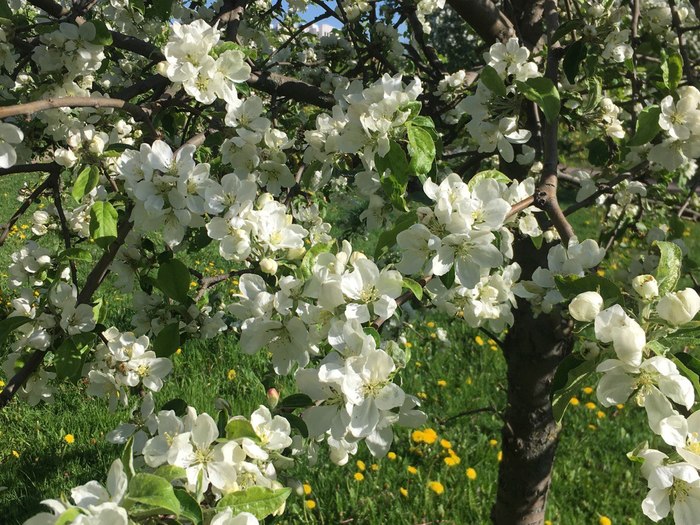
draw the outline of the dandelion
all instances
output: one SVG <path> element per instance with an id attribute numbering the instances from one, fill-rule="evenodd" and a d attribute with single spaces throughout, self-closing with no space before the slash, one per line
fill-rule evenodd
<path id="1" fill-rule="evenodd" d="M 418 471 L 416 467 L 412 466 L 408 466 L 407 469 L 408 473 L 413 475 L 417 474 Z"/>
<path id="2" fill-rule="evenodd" d="M 451 449 L 452 447 L 452 446 L 451 442 L 446 439 L 441 439 L 440 442 L 440 446 L 446 449 Z"/>
<path id="3" fill-rule="evenodd" d="M 467 377 L 466 381 L 464 382 L 468 385 L 470 385 L 474 382 L 473 381 L 471 377 Z"/>
<path id="4" fill-rule="evenodd" d="M 20 457 L 20 453 L 18 451 L 14 450 L 12 450 L 12 454 L 15 458 L 19 458 Z"/>
<path id="5" fill-rule="evenodd" d="M 440 495 L 444 493 L 444 488 L 443 484 L 437 481 L 430 481 L 428 484 L 428 488 L 438 495 Z"/>
<path id="6" fill-rule="evenodd" d="M 75 438 L 73 434 L 66 434 L 63 439 L 67 444 L 72 444 L 75 442 Z"/>
<path id="7" fill-rule="evenodd" d="M 605 412 L 599 410 L 596 415 L 598 419 L 604 419 L 606 416 Z"/>
<path id="8" fill-rule="evenodd" d="M 479 346 L 483 346 L 484 345 L 484 341 L 482 337 L 478 335 L 475 337 L 475 341 Z"/>
<path id="9" fill-rule="evenodd" d="M 605 271 L 602 269 L 598 269 L 596 272 L 597 275 L 601 277 L 605 276 Z"/>
<path id="10" fill-rule="evenodd" d="M 497 461 L 500 462 L 502 461 L 502 457 L 503 455 L 502 451 L 498 451 L 497 456 Z"/>
<path id="11" fill-rule="evenodd" d="M 190 287 L 193 288 L 197 287 L 198 284 L 197 281 L 191 281 L 190 283 Z"/>
<path id="12" fill-rule="evenodd" d="M 433 332 L 431 332 L 430 335 L 430 337 L 434 339 L 437 338 L 437 334 Z"/>
<path id="13" fill-rule="evenodd" d="M 618 410 L 622 410 L 624 408 L 624 404 L 620 404 L 622 403 L 618 404 L 617 403 L 616 407 Z"/>
<path id="14" fill-rule="evenodd" d="M 612 525 L 612 520 L 606 516 L 601 516 L 598 523 L 600 524 L 598 525 Z"/>
<path id="15" fill-rule="evenodd" d="M 237 373 L 234 369 L 230 369 L 227 373 L 227 378 L 229 381 L 233 381 L 236 378 L 237 374 Z"/>
<path id="16" fill-rule="evenodd" d="M 303 486 L 303 491 L 306 496 L 310 495 L 312 491 L 312 488 L 310 484 L 306 483 L 304 483 Z"/>
<path id="17" fill-rule="evenodd" d="M 0 380 L 0 388 L 4 388 L 4 387 L 6 383 L 2 380 Z"/>
<path id="18" fill-rule="evenodd" d="M 493 447 L 497 446 L 498 442 L 496 439 L 490 439 L 489 441 L 489 445 Z"/>
<path id="19" fill-rule="evenodd" d="M 570 404 L 573 406 L 578 406 L 580 403 L 579 399 L 576 397 L 572 397 L 570 400 Z"/>
<path id="20" fill-rule="evenodd" d="M 498 347 L 496 345 L 492 345 L 491 347 L 490 345 L 490 350 L 496 352 L 494 351 L 498 351 Z"/>
<path id="21" fill-rule="evenodd" d="M 397 455 L 395 452 L 391 451 L 389 453 L 388 451 L 387 457 L 389 460 L 394 461 L 397 459 Z"/>
<path id="22" fill-rule="evenodd" d="M 592 402 L 587 402 L 585 405 L 586 408 L 590 410 L 593 410 L 597 408 L 596 404 Z"/>
<path id="23" fill-rule="evenodd" d="M 415 442 L 419 443 L 423 441 L 423 437 L 424 435 L 423 431 L 419 430 L 414 430 L 411 435 L 411 439 Z"/>
<path id="24" fill-rule="evenodd" d="M 442 379 L 441 379 L 437 381 L 437 385 L 440 387 L 444 387 L 447 386 L 447 381 Z"/>
<path id="25" fill-rule="evenodd" d="M 364 475 L 360 472 L 356 472 L 354 475 L 354 480 L 360 482 L 364 480 Z"/>
<path id="26" fill-rule="evenodd" d="M 375 472 L 379 470 L 379 465 L 375 463 L 373 463 L 370 467 L 371 470 Z"/>
<path id="27" fill-rule="evenodd" d="M 366 470 L 366 466 L 364 462 L 361 460 L 357 460 L 356 464 L 359 471 L 363 472 Z"/>
<path id="28" fill-rule="evenodd" d="M 176 352 L 174 352 L 178 355 L 180 355 L 182 353 L 182 349 L 181 348 L 177 348 Z"/>
<path id="29" fill-rule="evenodd" d="M 420 399 L 426 400 L 428 397 L 428 395 L 424 392 L 418 392 L 417 395 Z"/>
<path id="30" fill-rule="evenodd" d="M 404 346 L 409 349 L 413 347 L 413 344 L 409 341 L 407 341 Z"/>
<path id="31" fill-rule="evenodd" d="M 311 510 L 315 509 L 317 505 L 315 501 L 313 500 L 307 500 L 305 503 L 306 508 L 310 510 Z"/>
<path id="32" fill-rule="evenodd" d="M 425 323 L 428 328 L 433 328 L 435 327 L 435 323 L 432 321 L 429 321 Z"/>
<path id="33" fill-rule="evenodd" d="M 400 487 L 399 491 L 402 496 L 404 497 L 408 497 L 408 491 L 406 488 L 402 487 Z"/>
<path id="34" fill-rule="evenodd" d="M 445 464 L 449 467 L 455 466 L 459 464 L 461 462 L 461 458 L 451 449 L 447 452 L 449 452 L 449 456 L 445 458 L 444 459 Z"/>
<path id="35" fill-rule="evenodd" d="M 593 431 L 597 430 L 597 427 L 595 425 L 591 424 L 590 425 L 589 423 L 588 428 Z"/>
<path id="36" fill-rule="evenodd" d="M 468 479 L 473 481 L 474 480 L 477 478 L 477 473 L 475 469 L 470 467 L 466 469 L 466 476 Z"/>
<path id="37" fill-rule="evenodd" d="M 594 388 L 586 386 L 588 387 L 584 387 L 582 390 L 584 394 L 589 395 L 593 393 L 593 389 Z"/>

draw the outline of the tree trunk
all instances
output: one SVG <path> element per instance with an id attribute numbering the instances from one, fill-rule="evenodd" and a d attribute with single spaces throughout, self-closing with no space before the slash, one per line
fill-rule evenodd
<path id="1" fill-rule="evenodd" d="M 556 313 L 540 315 L 535 319 L 529 306 L 525 301 L 520 301 L 518 307 L 514 312 L 515 320 L 505 339 L 504 352 L 507 364 L 508 391 L 502 438 L 502 460 L 499 467 L 497 499 L 492 509 L 491 517 L 494 525 L 540 525 L 544 523 L 547 497 L 550 486 L 555 453 L 559 439 L 560 427 L 554 419 L 550 399 L 550 389 L 557 367 L 571 349 L 568 324 Z M 523 267 L 523 279 L 528 279 L 541 256 L 547 252 L 547 246 L 537 252 L 528 238 L 516 245 L 521 267 L 527 260 L 529 268 Z"/>

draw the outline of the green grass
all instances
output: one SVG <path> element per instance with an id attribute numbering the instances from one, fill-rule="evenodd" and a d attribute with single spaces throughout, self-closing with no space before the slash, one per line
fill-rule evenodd
<path id="1" fill-rule="evenodd" d="M 439 439 L 433 444 L 415 443 L 407 430 L 398 429 L 392 451 L 397 458 L 372 459 L 365 448 L 344 467 L 332 466 L 322 445 L 316 467 L 299 464 L 290 474 L 311 486 L 311 494 L 290 496 L 285 515 L 276 522 L 286 524 L 414 524 L 425 523 L 462 524 L 487 524 L 496 489 L 501 422 L 498 414 L 505 406 L 505 365 L 500 352 L 475 340 L 477 333 L 460 321 L 431 315 L 416 320 L 407 332 L 414 357 L 402 376 L 404 390 L 422 396 L 425 411 L 432 416 L 426 426 L 435 430 Z M 105 402 L 86 397 L 82 384 L 61 386 L 54 404 L 33 408 L 16 401 L 0 413 L 0 488 L 0 522 L 9 525 L 19 524 L 42 509 L 40 500 L 69 495 L 70 488 L 93 479 L 104 480 L 110 464 L 120 451 L 103 439 L 107 432 L 129 417 L 127 411 L 109 414 Z M 630 406 L 620 409 L 587 408 L 586 403 L 595 401 L 595 395 L 583 392 L 578 395 L 580 403 L 566 411 L 547 514 L 553 524 L 597 524 L 601 515 L 609 516 L 614 524 L 647 523 L 639 508 L 646 491 L 638 469 L 624 455 L 650 436 L 643 411 Z M 206 342 L 189 341 L 175 358 L 175 372 L 155 399 L 158 407 L 176 396 L 184 399 L 201 411 L 212 411 L 217 396 L 230 402 L 236 412 L 247 415 L 266 398 L 260 379 L 270 368 L 263 353 L 250 357 L 239 352 L 235 339 L 229 336 Z M 126 298 L 109 289 L 103 293 L 111 307 L 110 320 L 127 330 L 130 315 Z M 7 177 L 5 194 L 0 194 L 0 217 L 10 216 L 21 178 Z M 218 271 L 227 267 L 211 248 L 190 262 L 201 270 Z M 0 253 L 0 264 L 7 266 L 9 250 L 20 245 L 21 227 Z M 461 461 L 455 467 L 445 465 L 446 450 L 439 440 L 446 438 Z M 596 221 L 585 223 L 583 217 L 577 220 L 577 227 L 596 235 Z M 496 409 L 456 417 L 443 425 L 441 421 L 466 411 L 488 407 Z M 448 330 L 448 343 L 442 343 L 434 337 L 437 326 Z M 430 481 L 440 481 L 445 491 L 439 495 L 427 488 Z M 356 460 L 365 462 L 362 481 L 354 479 L 359 470 Z M 694 227 L 688 240 L 697 245 L 698 229 Z M 464 474 L 469 467 L 478 473 L 473 481 Z M 282 395 L 292 392 L 284 381 L 279 384 Z M 75 442 L 66 443 L 65 435 L 73 434 Z M 316 504 L 314 510 L 307 508 L 310 500 Z"/>

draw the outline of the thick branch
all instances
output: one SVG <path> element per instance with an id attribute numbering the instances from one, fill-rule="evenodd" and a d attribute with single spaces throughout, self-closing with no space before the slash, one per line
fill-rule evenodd
<path id="1" fill-rule="evenodd" d="M 235 42 L 237 38 L 238 29 L 248 2 L 248 0 L 224 0 L 223 4 L 220 11 L 214 21 L 222 24 L 226 26 L 225 30 L 226 40 Z"/>
<path id="2" fill-rule="evenodd" d="M 147 129 L 147 135 L 154 140 L 158 135 L 148 115 L 140 106 L 133 104 L 121 99 L 97 97 L 62 97 L 58 98 L 51 98 L 34 101 L 29 103 L 0 107 L 0 120 L 13 116 L 24 115 L 30 115 L 34 113 L 51 109 L 67 107 L 85 107 L 122 109 L 130 114 L 137 120 L 143 123 Z"/>
<path id="3" fill-rule="evenodd" d="M 449 5 L 467 22 L 486 43 L 491 44 L 499 41 L 504 42 L 515 35 L 515 31 L 511 21 L 498 8 L 491 0 L 448 0 Z"/>

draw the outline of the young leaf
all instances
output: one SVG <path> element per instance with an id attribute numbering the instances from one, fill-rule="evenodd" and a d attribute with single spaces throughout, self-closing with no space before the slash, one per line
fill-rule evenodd
<path id="1" fill-rule="evenodd" d="M 423 289 L 421 285 L 416 281 L 409 278 L 403 278 L 403 287 L 409 289 L 418 300 L 422 300 L 423 294 Z"/>
<path id="2" fill-rule="evenodd" d="M 658 105 L 651 105 L 646 107 L 639 113 L 636 125 L 635 134 L 629 142 L 629 146 L 640 146 L 649 143 L 657 136 L 661 129 L 659 125 L 659 121 L 660 109 Z"/>
<path id="3" fill-rule="evenodd" d="M 95 36 L 91 43 L 98 45 L 105 46 L 110 46 L 113 42 L 111 33 L 104 22 L 96 19 L 91 20 L 94 26 L 96 31 Z"/>
<path id="4" fill-rule="evenodd" d="M 662 69 L 662 76 L 664 84 L 670 92 L 675 92 L 683 76 L 683 59 L 679 53 L 675 53 L 668 56 L 666 60 L 662 64 L 661 71 Z"/>
<path id="5" fill-rule="evenodd" d="M 654 241 L 653 246 L 657 247 L 660 253 L 660 258 L 655 277 L 659 285 L 659 296 L 662 297 L 675 289 L 681 274 L 682 253 L 680 247 L 674 243 L 665 241 Z"/>
<path id="6" fill-rule="evenodd" d="M 250 438 L 255 441 L 260 440 L 249 421 L 243 418 L 238 417 L 234 417 L 226 424 L 226 438 L 230 440 L 238 439 L 243 437 Z"/>
<path id="7" fill-rule="evenodd" d="M 550 391 L 552 400 L 552 408 L 554 419 L 560 423 L 572 397 L 588 379 L 590 375 L 594 372 L 596 365 L 595 360 L 585 360 L 574 354 L 569 354 L 560 364 L 555 374 Z"/>
<path id="8" fill-rule="evenodd" d="M 257 518 L 261 520 L 268 516 L 280 508 L 291 493 L 291 488 L 283 488 L 274 490 L 258 486 L 253 486 L 243 491 L 239 491 L 227 494 L 217 503 L 217 509 L 222 509 L 226 507 L 232 507 L 234 515 L 243 512 L 248 512 L 252 514 Z"/>
<path id="9" fill-rule="evenodd" d="M 434 160 L 436 155 L 436 147 L 430 132 L 420 126 L 408 125 L 407 130 L 409 144 L 408 149 L 411 157 L 410 166 L 415 173 L 424 175 L 430 172 Z"/>
<path id="10" fill-rule="evenodd" d="M 125 502 L 127 506 L 137 503 L 166 510 L 171 514 L 179 515 L 181 510 L 180 504 L 169 481 L 157 475 L 146 473 L 138 473 L 130 480 L 128 492 L 126 496 Z"/>
<path id="11" fill-rule="evenodd" d="M 416 223 L 418 219 L 415 211 L 411 211 L 403 215 L 397 219 L 393 228 L 389 230 L 386 230 L 380 234 L 377 243 L 375 250 L 375 258 L 379 257 L 385 248 L 393 246 L 395 244 L 397 235 L 411 226 Z"/>
<path id="12" fill-rule="evenodd" d="M 93 205 L 90 211 L 90 223 L 89 227 L 91 240 L 92 238 L 101 248 L 105 249 L 117 238 L 117 224 L 118 214 L 112 204 L 106 201 L 96 201 Z"/>
<path id="13" fill-rule="evenodd" d="M 568 46 L 563 61 L 563 70 L 569 82 L 573 84 L 576 80 L 581 64 L 587 55 L 587 45 L 583 40 L 579 40 Z"/>
<path id="14" fill-rule="evenodd" d="M 594 291 L 598 292 L 607 304 L 623 304 L 624 300 L 623 296 L 617 285 L 604 277 L 594 274 L 583 277 L 571 276 L 556 276 L 555 281 L 557 288 L 564 298 L 568 300 L 572 299 L 581 293 L 589 291 Z"/>
<path id="15" fill-rule="evenodd" d="M 286 397 L 280 401 L 277 407 L 279 409 L 288 409 L 305 408 L 313 405 L 313 401 L 308 395 L 300 393 L 296 393 Z"/>
<path id="16" fill-rule="evenodd" d="M 195 525 L 200 525 L 203 521 L 203 514 L 202 509 L 197 501 L 185 490 L 177 487 L 174 491 L 176 497 L 180 504 L 180 515 L 189 520 Z"/>
<path id="17" fill-rule="evenodd" d="M 502 97 L 506 96 L 506 88 L 503 80 L 495 69 L 490 66 L 485 66 L 480 73 L 480 80 L 486 87 L 497 95 Z"/>
<path id="18" fill-rule="evenodd" d="M 95 336 L 91 333 L 86 333 L 73 336 L 63 342 L 55 352 L 54 364 L 57 377 L 60 379 L 67 379 L 74 382 L 80 379 L 83 366 L 86 355 Z"/>
<path id="19" fill-rule="evenodd" d="M 560 106 L 560 99 L 558 91 L 551 80 L 545 77 L 531 78 L 524 82 L 516 81 L 519 91 L 529 100 L 536 103 L 542 110 L 546 118 L 549 123 L 553 122 L 559 114 Z"/>
<path id="20" fill-rule="evenodd" d="M 153 345 L 153 349 L 157 357 L 168 357 L 177 351 L 180 346 L 180 341 L 179 320 L 164 327 L 157 335 Z"/>
<path id="21" fill-rule="evenodd" d="M 180 261 L 176 259 L 171 259 L 160 265 L 157 275 L 157 286 L 169 298 L 182 303 L 186 303 L 189 298 L 188 293 L 190 285 L 190 274 L 188 268 Z"/>
<path id="22" fill-rule="evenodd" d="M 492 178 L 499 182 L 504 182 L 502 183 L 508 184 L 511 182 L 510 178 L 498 170 L 493 169 L 489 169 L 476 173 L 469 181 L 467 185 L 470 190 L 474 188 L 478 182 L 484 179 Z"/>
<path id="23" fill-rule="evenodd" d="M 87 166 L 79 174 L 74 183 L 71 194 L 76 201 L 80 202 L 84 196 L 95 188 L 99 182 L 99 170 L 97 166 Z"/>
<path id="24" fill-rule="evenodd" d="M 2 347 L 7 339 L 11 332 L 27 323 L 32 321 L 32 319 L 27 317 L 21 316 L 12 316 L 14 317 L 9 317 L 0 321 L 0 347 Z"/>

